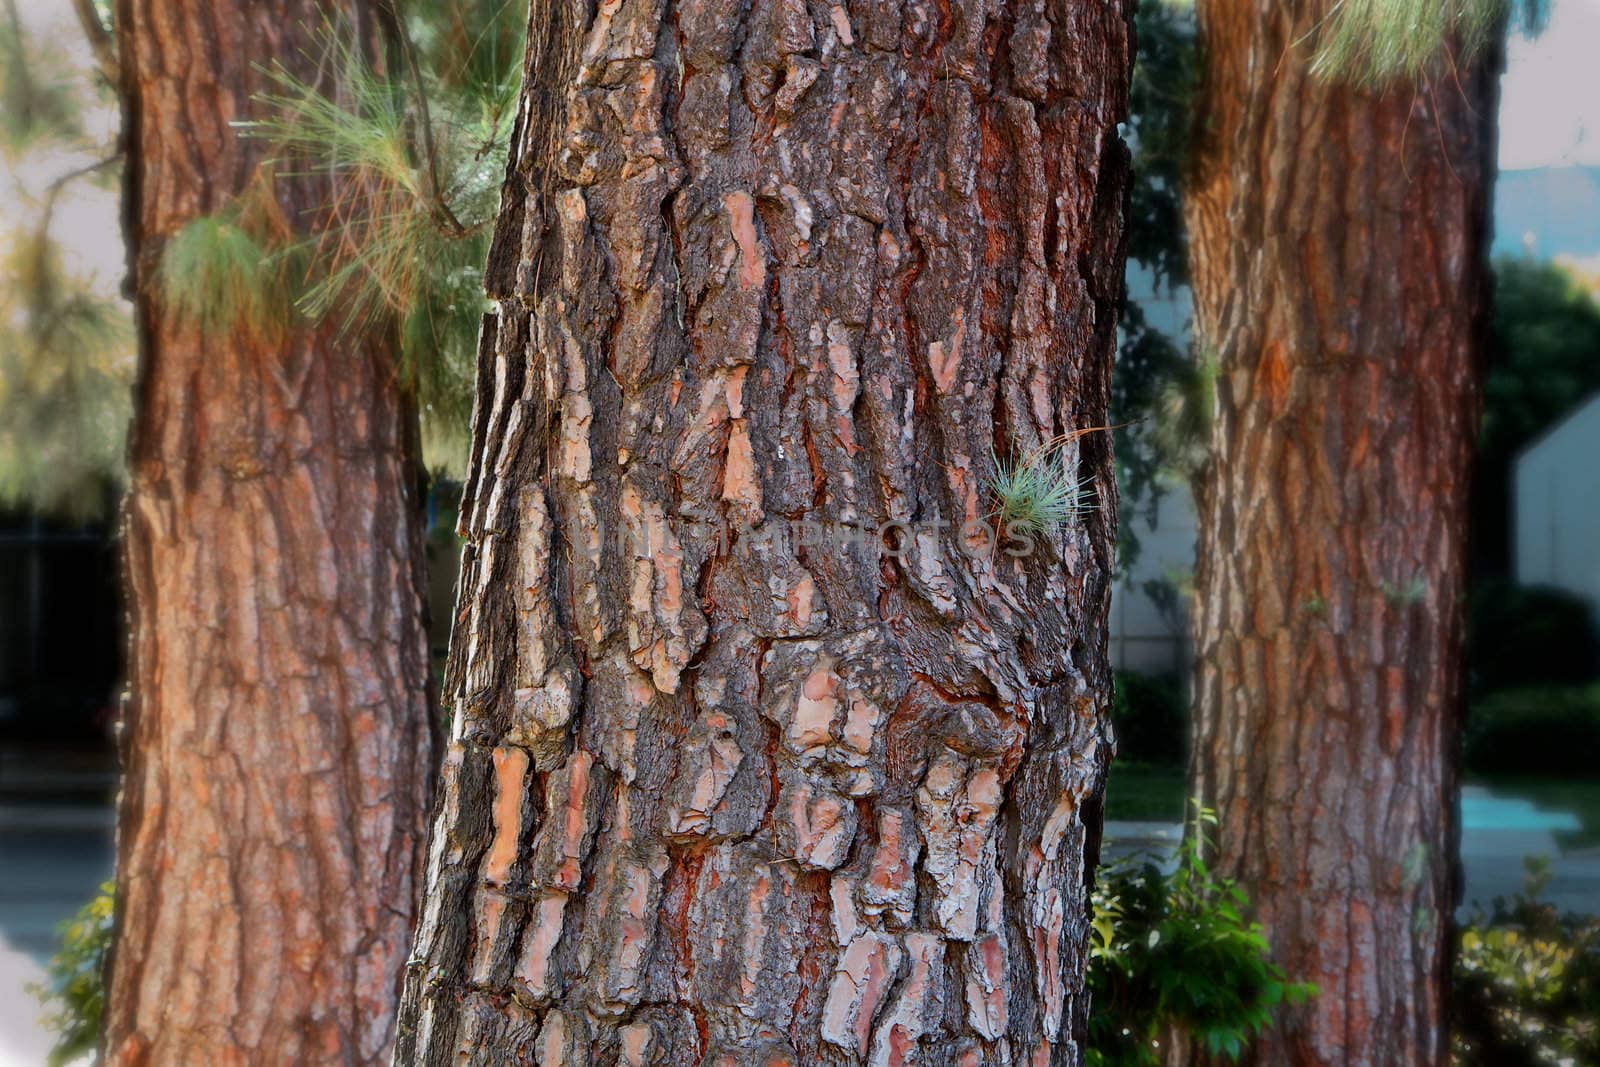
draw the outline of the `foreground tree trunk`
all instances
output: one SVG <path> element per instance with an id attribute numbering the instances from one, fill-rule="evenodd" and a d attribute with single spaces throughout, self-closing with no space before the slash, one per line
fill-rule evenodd
<path id="1" fill-rule="evenodd" d="M 1468 476 L 1475 432 L 1486 291 L 1486 213 L 1493 173 L 1494 74 L 1490 65 L 1445 56 L 1438 77 L 1372 94 L 1309 73 L 1317 27 L 1333 4 L 1199 3 L 1205 67 L 1199 155 L 1187 207 L 1200 344 L 1218 360 L 1212 466 L 1200 497 L 1194 776 L 1201 799 L 1219 812 L 1220 870 L 1248 887 L 1278 959 L 1292 978 L 1315 981 L 1322 993 L 1259 1041 L 1251 1061 L 1263 1064 L 1445 1064 L 1447 1057 L 1445 998 L 1454 892 L 1455 778 Z"/>
<path id="2" fill-rule="evenodd" d="M 402 1064 L 1077 1064 L 1082 1052 L 1087 881 L 1098 851 L 1109 679 L 1105 627 L 1115 503 L 1108 442 L 1091 436 L 1068 459 L 1102 491 L 1098 511 L 1037 541 L 1025 559 L 980 544 L 991 458 L 1104 420 L 1119 288 L 1126 154 L 1114 128 L 1124 109 L 1130 32 L 1118 3 L 675 4 L 537 0 L 519 126 L 488 283 L 499 309 L 484 322 L 473 466 L 461 515 L 468 546 L 447 684 L 455 709 L 396 1058 Z"/>
<path id="3" fill-rule="evenodd" d="M 363 3 L 124 0 L 116 14 L 128 102 L 130 179 L 128 213 L 142 353 L 125 530 L 131 622 L 130 698 L 123 726 L 126 765 L 118 838 L 118 928 L 108 996 L 106 1048 L 113 1064 L 386 1064 L 420 870 L 431 753 L 415 413 L 385 344 L 324 330 L 292 331 L 282 338 L 203 338 L 164 311 L 155 271 L 161 245 L 192 218 L 219 210 L 252 179 L 261 150 L 228 125 L 249 115 L 267 62 L 313 77 L 325 20 L 373 40 Z M 276 185 L 277 207 L 294 226 L 316 217 L 331 189 L 303 177 Z"/>

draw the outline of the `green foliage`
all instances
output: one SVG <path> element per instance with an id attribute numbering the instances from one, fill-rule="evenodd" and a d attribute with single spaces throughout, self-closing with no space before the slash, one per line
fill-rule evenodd
<path id="1" fill-rule="evenodd" d="M 410 33 L 421 70 L 430 72 L 451 98 L 476 102 L 502 112 L 514 106 L 522 56 L 527 6 L 507 0 L 434 0 L 408 6 Z"/>
<path id="2" fill-rule="evenodd" d="M 478 1 L 424 4 L 409 17 L 393 70 L 379 70 L 333 26 L 325 28 L 321 68 L 338 70 L 337 77 L 307 82 L 280 64 L 264 70 L 271 88 L 256 98 L 262 114 L 242 126 L 245 135 L 266 141 L 272 154 L 261 185 L 308 174 L 331 177 L 334 198 L 319 218 L 296 234 L 250 225 L 247 201 L 198 226 L 192 254 L 177 240 L 164 255 L 163 274 L 186 300 L 173 306 L 206 330 L 226 333 L 241 321 L 257 328 L 273 321 L 288 303 L 305 319 L 355 331 L 393 322 L 398 345 L 397 368 L 421 399 L 425 451 L 431 463 L 457 470 L 464 464 L 474 381 L 476 337 L 485 303 L 482 276 L 515 105 L 522 29 L 516 4 Z"/>
<path id="3" fill-rule="evenodd" d="M 47 1067 L 60 1067 L 97 1050 L 105 995 L 103 972 L 105 957 L 111 946 L 114 921 L 114 883 L 105 882 L 98 895 L 82 907 L 76 916 L 61 925 L 62 946 L 48 963 L 46 981 L 29 989 L 51 1012 L 41 1021 L 59 1036 L 47 1059 Z"/>
<path id="4" fill-rule="evenodd" d="M 43 142 L 76 139 L 82 136 L 82 111 L 79 86 L 75 85 L 70 63 L 55 42 L 40 40 L 27 32 L 19 17 L 15 0 L 6 0 L 4 22 L 0 24 L 0 146 L 12 153 L 22 152 Z"/>
<path id="5" fill-rule="evenodd" d="M 104 281 L 76 270 L 58 241 L 53 222 L 67 193 L 84 193 L 86 183 L 111 177 L 111 137 L 95 139 L 112 106 L 103 86 L 73 54 L 27 30 L 15 0 L 7 0 L 0 12 L 0 160 L 4 165 L 4 226 L 0 230 L 0 504 L 80 520 L 105 510 L 122 472 L 122 450 L 133 370 L 131 319 L 126 304 L 112 295 Z M 88 202 L 67 198 L 66 210 L 81 210 Z"/>
<path id="6" fill-rule="evenodd" d="M 477 332 L 485 309 L 482 272 L 497 211 L 499 186 L 515 104 L 522 51 L 521 9 L 513 3 L 476 0 L 465 4 L 423 4 L 408 24 L 407 68 L 389 77 L 374 70 L 359 53 L 347 48 L 337 50 L 345 89 L 336 99 L 278 69 L 273 76 L 278 90 L 265 98 L 274 116 L 254 128 L 288 158 L 340 177 L 353 198 L 338 211 L 339 224 L 318 237 L 317 257 L 327 270 L 310 284 L 300 305 L 314 318 L 340 314 L 351 327 L 371 315 L 391 315 L 399 322 L 400 370 L 417 387 L 423 408 L 425 439 L 430 454 L 457 469 L 464 464 L 473 388 Z"/>
<path id="7" fill-rule="evenodd" d="M 1094 1067 L 1157 1067 L 1162 1043 L 1176 1037 L 1213 1056 L 1235 1061 L 1281 1006 L 1301 1003 L 1317 992 L 1310 984 L 1292 983 L 1268 957 L 1268 944 L 1259 926 L 1243 918 L 1249 900 L 1235 883 L 1212 875 L 1204 859 L 1206 826 L 1214 824 L 1213 814 L 1198 806 L 1171 876 L 1152 863 L 1114 865 L 1100 872 L 1094 894 L 1088 983 L 1094 1008 L 1090 1015 L 1087 1063 Z"/>
<path id="8" fill-rule="evenodd" d="M 1376 88 L 1398 81 L 1416 79 L 1433 73 L 1454 44 L 1457 56 L 1470 59 L 1488 47 L 1503 24 L 1507 11 L 1507 0 L 1338 0 L 1320 27 L 1312 70 L 1321 76 Z"/>
<path id="9" fill-rule="evenodd" d="M 1051 441 L 1008 460 L 991 455 L 994 471 L 987 486 L 997 501 L 995 513 L 1004 529 L 1012 536 L 1029 536 L 1059 527 L 1092 507 L 1087 501 L 1092 491 L 1088 479 L 1075 478 L 1069 468 L 1062 448 L 1070 437 Z"/>
<path id="10" fill-rule="evenodd" d="M 1396 607 L 1411 607 L 1421 604 L 1427 597 L 1427 584 L 1421 577 L 1414 577 L 1404 582 L 1379 581 L 1379 589 L 1386 600 Z"/>
<path id="11" fill-rule="evenodd" d="M 1183 5 L 1158 0 L 1139 4 L 1136 13 L 1137 52 L 1131 85 L 1130 112 L 1124 131 L 1135 158 L 1126 229 L 1130 263 L 1144 267 L 1157 293 L 1170 293 L 1188 282 L 1186 239 L 1182 220 L 1181 183 L 1187 161 L 1199 64 L 1191 11 Z M 1119 524 L 1119 564 L 1125 571 L 1138 556 L 1139 545 L 1134 518 L 1140 515 L 1151 529 L 1156 525 L 1170 463 L 1170 435 L 1164 430 L 1164 411 L 1170 383 L 1184 378 L 1193 361 L 1180 340 L 1153 326 L 1136 300 L 1126 300 L 1119 324 L 1120 341 L 1111 395 L 1111 420 L 1116 426 L 1116 452 L 1124 521 Z"/>
<path id="12" fill-rule="evenodd" d="M 1470 772 L 1489 775 L 1524 774 L 1557 775 L 1581 778 L 1600 776 L 1600 765 L 1594 756 L 1600 752 L 1600 686 L 1556 686 L 1545 685 L 1502 690 L 1474 700 L 1469 710 L 1464 740 L 1463 762 Z"/>
<path id="13" fill-rule="evenodd" d="M 1188 785 L 1185 771 L 1181 766 L 1157 765 L 1123 759 L 1120 755 L 1113 762 L 1107 781 L 1105 812 L 1105 820 L 1181 822 L 1184 817 Z"/>
<path id="14" fill-rule="evenodd" d="M 274 255 L 233 218 L 206 216 L 192 220 L 166 243 L 161 252 L 159 278 L 165 311 L 177 320 L 189 323 L 212 338 L 243 334 L 263 339 L 277 337 L 290 323 L 291 303 L 280 255 Z"/>
<path id="15" fill-rule="evenodd" d="M 1165 0 L 1139 3 L 1136 13 L 1137 50 L 1130 88 L 1129 111 L 1125 134 L 1134 155 L 1134 171 L 1127 222 L 1128 257 L 1150 271 L 1158 288 L 1171 288 L 1188 284 L 1187 245 L 1183 223 L 1181 192 L 1193 131 L 1194 104 L 1200 77 L 1200 56 L 1195 39 L 1192 8 Z"/>
<path id="16" fill-rule="evenodd" d="M 95 514 L 107 504 L 108 487 L 121 472 L 123 436 L 131 405 L 129 392 L 133 370 L 131 324 L 124 306 L 102 297 L 63 267 L 59 248 L 49 236 L 48 218 L 41 228 L 11 234 L 11 245 L 0 250 L 0 502 L 78 518 Z"/>
<path id="17" fill-rule="evenodd" d="M 1112 716 L 1117 736 L 1119 761 L 1124 758 L 1167 766 L 1181 766 L 1184 760 L 1188 729 L 1187 701 L 1182 678 L 1174 675 L 1158 675 L 1129 671 L 1119 671 L 1114 675 Z"/>
<path id="18" fill-rule="evenodd" d="M 1519 585 L 1505 580 L 1484 580 L 1474 586 L 1469 603 L 1466 654 L 1471 688 L 1478 693 L 1520 686 L 1583 683 L 1600 677 L 1600 632 L 1586 600 L 1558 588 Z"/>
<path id="19" fill-rule="evenodd" d="M 1494 324 L 1495 343 L 1485 388 L 1485 409 L 1479 444 L 1481 454 L 1508 458 L 1600 388 L 1600 304 L 1578 278 L 1556 263 L 1506 256 L 1495 263 Z"/>
<path id="20" fill-rule="evenodd" d="M 1461 1067 L 1543 1067 L 1600 1063 L 1600 917 L 1563 914 L 1539 899 L 1551 878 L 1547 860 L 1529 859 L 1526 885 L 1510 904 L 1498 899 L 1490 915 L 1476 915 L 1462 930 L 1453 977 L 1459 1006 L 1452 1061 Z"/>
<path id="21" fill-rule="evenodd" d="M 1518 452 L 1600 389 L 1600 306 L 1582 281 L 1559 264 L 1519 257 L 1503 257 L 1495 263 L 1493 337 L 1485 383 L 1484 410 L 1478 445 L 1472 504 L 1472 544 L 1478 571 L 1497 575 L 1510 570 L 1512 498 L 1512 466 Z"/>
<path id="22" fill-rule="evenodd" d="M 1220 365 L 1213 352 L 1205 348 L 1198 348 L 1167 377 L 1161 390 L 1153 434 L 1153 442 L 1165 468 L 1192 482 L 1200 477 L 1209 454 L 1211 425 L 1216 399 L 1216 386 L 1220 373 Z"/>

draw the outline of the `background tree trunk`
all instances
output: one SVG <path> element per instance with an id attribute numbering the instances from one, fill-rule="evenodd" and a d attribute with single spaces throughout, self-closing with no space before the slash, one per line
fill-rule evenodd
<path id="1" fill-rule="evenodd" d="M 534 4 L 523 106 L 490 269 L 472 469 L 461 518 L 468 545 L 446 691 L 455 701 L 422 915 L 402 1012 L 397 1060 L 407 1064 L 1071 1064 L 1082 1055 L 1087 881 L 1098 851 L 1109 685 L 1105 626 L 1116 503 L 1108 441 L 1094 434 L 1067 455 L 1100 492 L 1098 510 L 1017 557 L 962 543 L 959 527 L 990 512 L 989 457 L 1104 421 L 1121 274 L 1126 154 L 1114 128 L 1125 107 L 1130 31 L 1121 4 L 690 2 L 541 0 Z"/>
<path id="2" fill-rule="evenodd" d="M 116 13 L 127 101 L 130 174 L 127 214 L 142 349 L 125 532 L 132 629 L 129 702 L 123 726 L 126 767 L 118 839 L 118 934 L 111 971 L 106 1040 L 111 1064 L 386 1064 L 420 868 L 432 749 L 415 414 L 385 342 L 324 329 L 291 331 L 285 337 L 208 339 L 164 314 L 155 269 L 162 244 L 193 218 L 219 210 L 251 180 L 262 150 L 228 125 L 251 114 L 250 94 L 265 85 L 257 65 L 276 63 L 314 80 L 327 20 L 368 41 L 377 39 L 365 4 L 320 5 L 306 0 L 123 0 Z M 324 180 L 300 178 L 275 184 L 277 210 L 295 227 L 317 219 L 331 191 Z"/>
<path id="3" fill-rule="evenodd" d="M 1195 609 L 1198 663 L 1193 774 L 1200 797 L 1219 812 L 1220 871 L 1245 883 L 1289 977 L 1317 982 L 1322 994 L 1260 1040 L 1252 1061 L 1264 1064 L 1443 1064 L 1447 1058 L 1444 1000 L 1454 885 L 1456 755 L 1468 480 L 1477 420 L 1479 367 L 1487 301 L 1486 224 L 1494 161 L 1494 67 L 1443 56 L 1437 77 L 1371 94 L 1309 74 L 1317 27 L 1333 4 L 1200 2 L 1198 15 L 1205 65 L 1198 158 L 1187 205 L 1198 332 L 1204 354 L 1218 360 L 1212 466 L 1202 491 Z"/>

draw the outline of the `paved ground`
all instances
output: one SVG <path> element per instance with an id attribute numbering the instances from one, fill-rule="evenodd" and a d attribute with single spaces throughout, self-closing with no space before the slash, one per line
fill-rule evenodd
<path id="1" fill-rule="evenodd" d="M 54 950 L 57 924 L 71 916 L 111 873 L 113 820 L 105 804 L 0 803 L 0 1067 L 39 1067 L 50 1042 L 37 1026 L 38 1007 L 32 996 L 21 992 L 24 985 L 41 977 L 40 966 Z M 1575 818 L 1537 810 L 1527 802 L 1491 797 L 1483 790 L 1467 787 L 1463 797 L 1463 854 L 1468 900 L 1512 895 L 1521 886 L 1524 855 L 1551 856 L 1554 874 L 1548 896 L 1565 909 L 1600 912 L 1600 848 L 1562 851 L 1557 834 L 1578 828 Z M 1169 855 L 1180 829 L 1171 823 L 1107 823 L 1108 855 L 1116 856 L 1143 849 Z"/>

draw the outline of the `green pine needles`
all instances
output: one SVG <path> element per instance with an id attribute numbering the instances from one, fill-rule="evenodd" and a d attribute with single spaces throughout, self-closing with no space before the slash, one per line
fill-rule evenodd
<path id="1" fill-rule="evenodd" d="M 1093 508 L 1091 478 L 1077 478 L 1069 467 L 1064 451 L 1065 445 L 1087 431 L 1076 431 L 1050 440 L 1012 459 L 991 455 L 994 472 L 987 486 L 996 499 L 995 516 L 1008 534 L 1014 536 L 1032 536 L 1060 527 Z"/>
<path id="2" fill-rule="evenodd" d="M 159 283 L 167 311 L 211 337 L 241 334 L 263 339 L 277 336 L 289 323 L 291 302 L 280 257 L 250 234 L 238 219 L 207 215 L 193 220 L 164 245 L 159 268 Z"/>
<path id="3" fill-rule="evenodd" d="M 354 331 L 393 328 L 398 372 L 417 391 L 423 415 L 424 449 L 430 466 L 458 469 L 464 464 L 473 389 L 476 335 L 484 310 L 483 277 L 520 74 L 521 27 L 514 4 L 484 0 L 420 3 L 409 17 L 392 69 L 378 70 L 336 25 L 324 26 L 320 53 L 304 67 L 324 73 L 309 82 L 280 63 L 261 69 L 269 88 L 254 98 L 256 118 L 239 124 L 241 135 L 264 143 L 269 154 L 250 189 L 217 215 L 191 223 L 162 252 L 161 282 L 168 311 L 213 336 L 268 335 L 296 322 Z M 309 217 L 285 218 L 276 203 L 275 188 L 308 176 L 327 178 L 332 197 Z"/>
<path id="4" fill-rule="evenodd" d="M 15 0 L 8 0 L 4 8 L 5 19 L 0 22 L 0 150 L 10 154 L 62 140 L 80 140 L 84 138 L 82 87 L 74 80 L 71 59 L 60 46 L 46 35 L 27 32 L 19 16 Z"/>
<path id="5" fill-rule="evenodd" d="M 1338 0 L 1321 25 L 1313 69 L 1318 75 L 1376 89 L 1395 82 L 1426 78 L 1454 50 L 1454 62 L 1474 58 L 1492 43 L 1509 15 L 1511 0 Z M 1543 17 L 1546 0 L 1528 0 L 1520 6 L 1527 29 L 1535 29 Z"/>
<path id="6" fill-rule="evenodd" d="M 10 243 L 0 242 L 0 504 L 17 504 L 69 518 L 83 518 L 104 512 L 120 474 L 134 365 L 131 324 L 122 306 L 89 280 L 70 272 L 49 229 L 50 200 L 44 204 L 45 221 L 35 230 L 10 235 Z"/>

